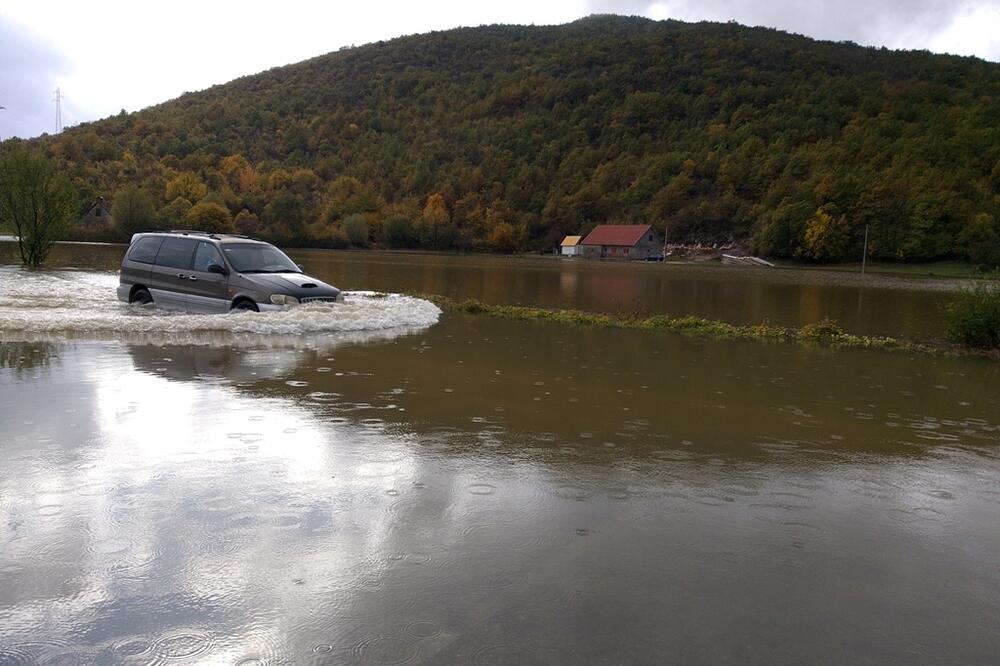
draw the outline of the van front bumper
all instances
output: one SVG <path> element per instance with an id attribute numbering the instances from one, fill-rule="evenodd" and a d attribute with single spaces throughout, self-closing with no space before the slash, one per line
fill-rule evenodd
<path id="1" fill-rule="evenodd" d="M 119 300 L 128 303 L 131 290 L 131 286 L 126 284 L 120 284 L 117 288 L 117 296 Z"/>

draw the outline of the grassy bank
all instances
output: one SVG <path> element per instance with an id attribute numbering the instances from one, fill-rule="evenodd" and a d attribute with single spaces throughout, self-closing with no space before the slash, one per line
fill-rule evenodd
<path id="1" fill-rule="evenodd" d="M 892 276 L 947 278 L 976 279 L 1000 279 L 1000 274 L 997 270 L 987 271 L 970 262 L 954 260 L 919 263 L 903 263 L 869 262 L 865 269 L 865 273 Z M 811 264 L 789 261 L 779 261 L 777 267 L 795 269 L 861 273 L 861 263 Z"/>
<path id="2" fill-rule="evenodd" d="M 446 297 L 421 295 L 446 311 L 483 315 L 526 321 L 541 321 L 569 325 L 667 332 L 695 338 L 718 340 L 748 340 L 764 342 L 779 342 L 842 348 L 860 348 L 902 351 L 925 354 L 986 355 L 996 357 L 996 353 L 939 343 L 923 343 L 889 337 L 856 335 L 845 331 L 834 322 L 825 321 L 800 327 L 784 327 L 767 324 L 740 325 L 693 316 L 673 317 L 665 315 L 641 316 L 623 316 L 586 312 L 575 310 L 548 309 L 520 306 L 486 304 L 474 299 L 459 301 Z"/>

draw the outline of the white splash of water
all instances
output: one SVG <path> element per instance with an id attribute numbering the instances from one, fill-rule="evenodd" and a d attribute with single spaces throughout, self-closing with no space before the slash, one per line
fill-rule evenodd
<path id="1" fill-rule="evenodd" d="M 331 338 L 348 338 L 352 340 L 383 339 L 425 328 L 436 323 L 441 313 L 439 308 L 426 300 L 394 294 L 385 295 L 372 292 L 354 292 L 347 294 L 344 303 L 299 305 L 275 312 L 237 312 L 213 315 L 197 315 L 172 312 L 122 303 L 116 297 L 117 278 L 112 274 L 67 270 L 39 272 L 0 267 L 0 339 L 29 339 L 68 337 L 150 342 L 156 344 L 202 344 L 209 345 L 256 344 L 306 346 L 321 346 Z"/>

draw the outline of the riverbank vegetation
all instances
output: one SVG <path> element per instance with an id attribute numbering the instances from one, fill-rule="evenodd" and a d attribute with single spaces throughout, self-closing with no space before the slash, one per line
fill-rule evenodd
<path id="1" fill-rule="evenodd" d="M 982 60 L 817 41 L 761 27 L 597 16 L 561 26 L 488 26 L 431 33 L 348 49 L 227 83 L 141 111 L 83 124 L 35 141 L 69 172 L 84 198 L 111 197 L 128 188 L 139 188 L 157 213 L 138 227 L 186 227 L 193 217 L 288 245 L 414 248 L 508 252 L 550 249 L 567 233 L 585 233 L 599 222 L 651 223 L 671 241 L 749 242 L 757 253 L 812 262 L 856 260 L 868 228 L 870 259 L 903 262 L 959 257 L 990 267 L 1000 261 L 1000 65 Z M 79 229 L 80 238 L 123 238 L 137 226 L 123 223 L 113 228 Z"/>
<path id="2" fill-rule="evenodd" d="M 1000 288 L 986 284 L 980 284 L 971 289 L 960 292 L 948 307 L 947 318 L 948 333 L 951 339 L 963 345 L 985 349 L 1000 349 Z"/>
<path id="3" fill-rule="evenodd" d="M 475 299 L 459 301 L 442 296 L 422 295 L 446 311 L 498 317 L 526 321 L 542 321 L 570 325 L 668 332 L 692 337 L 719 340 L 750 340 L 764 342 L 786 342 L 842 348 L 861 348 L 903 351 L 928 354 L 939 353 L 970 353 L 974 351 L 997 348 L 1000 344 L 995 340 L 992 346 L 958 340 L 964 347 L 953 347 L 940 344 L 915 342 L 891 337 L 855 335 L 844 330 L 835 322 L 824 321 L 799 327 L 785 327 L 768 324 L 741 325 L 693 316 L 672 317 L 665 315 L 639 316 L 625 316 L 569 310 L 507 305 L 490 305 Z M 994 324 L 1000 324 L 1000 307 L 994 313 Z M 1000 336 L 1000 329 L 995 328 L 994 333 Z"/>

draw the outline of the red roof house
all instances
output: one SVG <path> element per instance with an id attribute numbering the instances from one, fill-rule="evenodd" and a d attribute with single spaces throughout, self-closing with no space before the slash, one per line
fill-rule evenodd
<path id="1" fill-rule="evenodd" d="M 650 256 L 658 256 L 662 254 L 662 240 L 651 225 L 600 225 L 584 238 L 581 244 L 584 248 L 583 255 L 589 257 L 612 257 L 630 259 L 644 259 Z"/>

